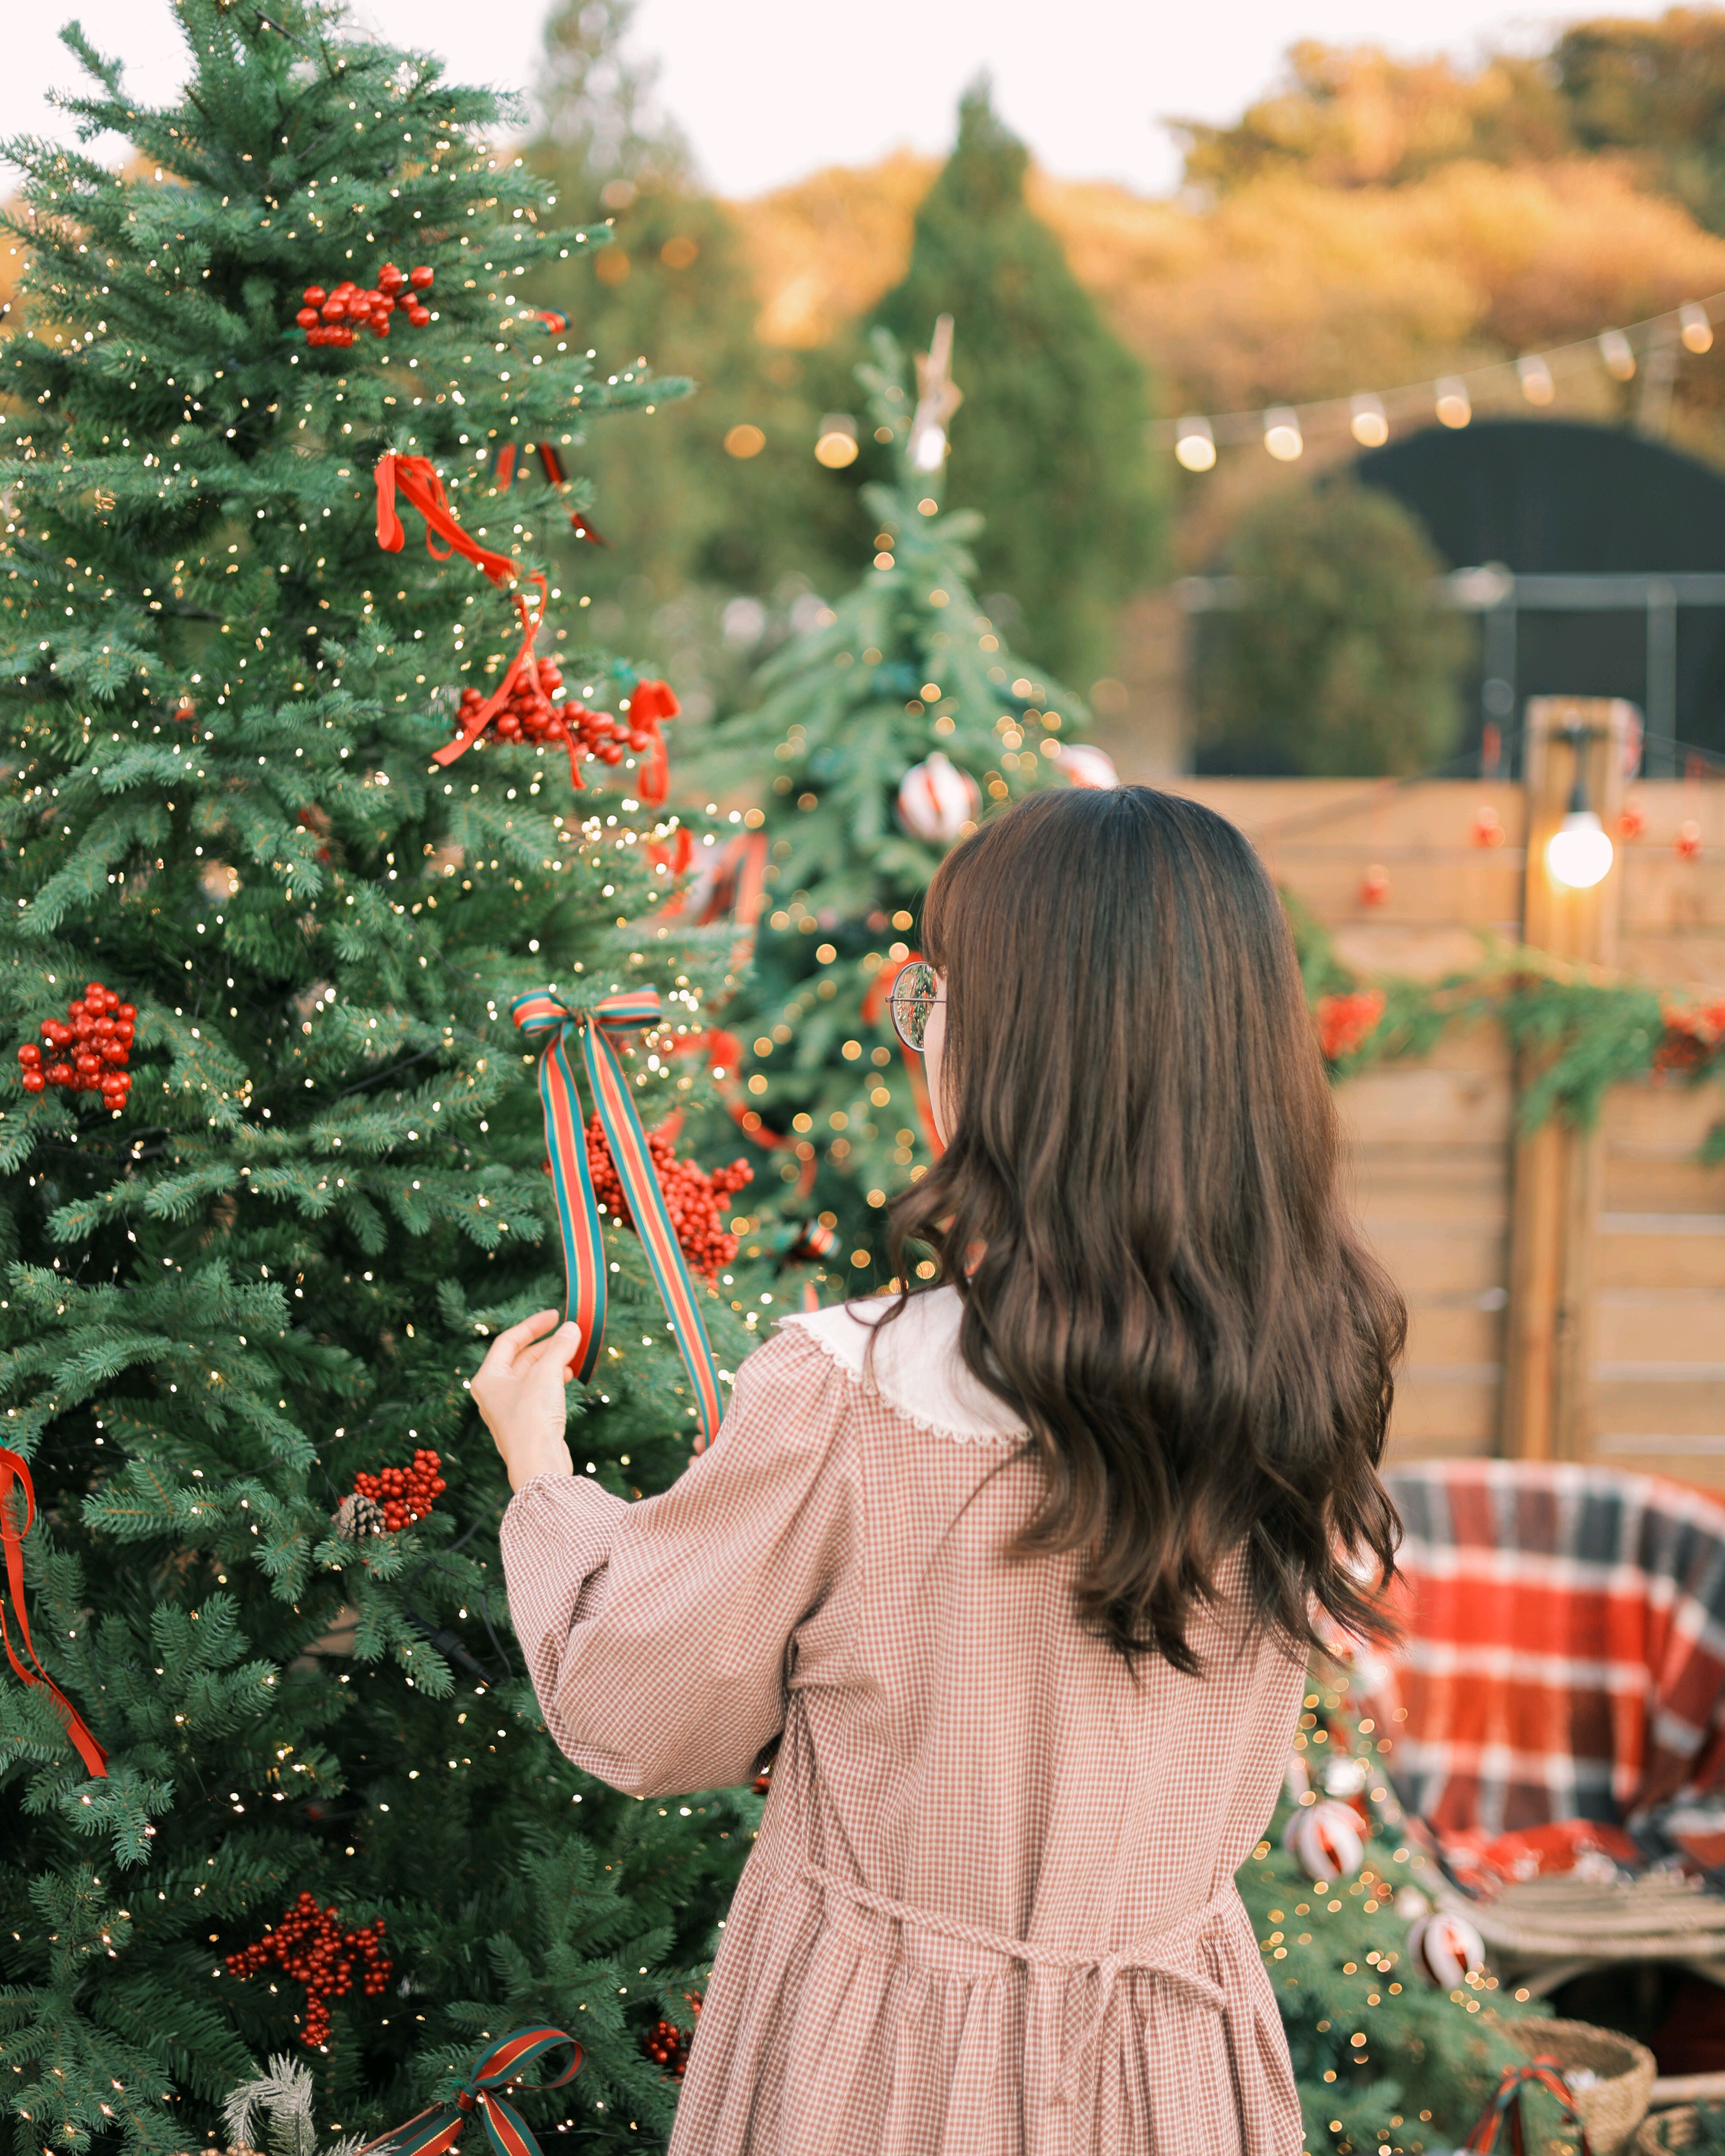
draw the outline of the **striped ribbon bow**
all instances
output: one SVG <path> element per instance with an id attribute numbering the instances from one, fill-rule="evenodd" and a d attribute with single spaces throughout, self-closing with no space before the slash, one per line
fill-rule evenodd
<path id="1" fill-rule="evenodd" d="M 526 1039 L 542 1043 L 538 1075 L 567 1281 L 566 1315 L 579 1329 L 576 1374 L 588 1382 L 598 1365 L 605 1328 L 608 1272 L 577 1087 L 566 1051 L 571 1035 L 579 1038 L 587 1078 L 630 1211 L 669 1317 L 692 1388 L 698 1428 L 695 1450 L 703 1450 L 716 1431 L 721 1414 L 716 1366 L 696 1303 L 695 1289 L 654 1168 L 645 1136 L 612 1036 L 624 1030 L 659 1025 L 663 1015 L 655 990 L 614 993 L 588 1007 L 571 1007 L 548 989 L 523 995 L 511 1005 L 511 1015 Z"/>
<path id="2" fill-rule="evenodd" d="M 367 2145 L 362 2156 L 388 2149 L 393 2156 L 441 2156 L 456 2147 L 474 2113 L 480 2115 L 495 2156 L 542 2156 L 539 2143 L 502 2092 L 518 2084 L 519 2074 L 548 2053 L 567 2045 L 573 2056 L 567 2068 L 550 2082 L 526 2085 L 536 2092 L 560 2087 L 573 2079 L 583 2062 L 583 2047 L 566 2032 L 548 2026 L 519 2030 L 490 2046 L 477 2060 L 451 2101 L 431 2107 L 391 2133 Z"/>
<path id="3" fill-rule="evenodd" d="M 1554 2098 L 1579 2135 L 1579 2156 L 1589 2156 L 1589 2144 L 1584 2124 L 1556 2056 L 1542 2052 L 1523 2066 L 1504 2068 L 1497 2091 L 1461 2147 L 1463 2152 L 1473 2152 L 1473 2156 L 1491 2156 L 1497 2149 L 1499 2128 L 1507 2121 L 1510 2156 L 1526 2156 L 1528 2144 L 1522 2114 L 1522 2095 L 1530 2087 L 1541 2087 Z"/>
<path id="4" fill-rule="evenodd" d="M 20 1454 L 0 1446 L 0 1538 L 3 1538 L 6 1584 L 20 1642 L 31 1666 L 26 1667 L 14 1648 L 6 1618 L 5 1598 L 0 1595 L 0 1636 L 13 1671 L 27 1685 L 44 1686 L 92 1778 L 106 1778 L 106 1753 L 39 1663 L 34 1650 L 27 1617 L 23 1560 L 23 1537 L 28 1532 L 36 1512 L 33 1486 L 28 1465 Z M 13 1494 L 15 1486 L 21 1494 L 22 1521 L 14 1517 Z"/>

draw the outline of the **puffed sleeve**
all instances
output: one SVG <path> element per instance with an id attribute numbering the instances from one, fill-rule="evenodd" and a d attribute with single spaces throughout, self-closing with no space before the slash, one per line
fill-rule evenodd
<path id="1" fill-rule="evenodd" d="M 547 1726 L 561 1748 L 579 1765 L 618 1788 L 641 1797 L 678 1793 L 747 1780 L 761 1752 L 783 1729 L 797 1630 L 829 1594 L 847 1560 L 857 1522 L 855 1481 L 845 1436 L 850 1388 L 844 1371 L 798 1327 L 763 1343 L 740 1368 L 730 1409 L 714 1442 L 667 1491 L 631 1505 L 580 1476 L 538 1477 L 515 1496 L 504 1517 L 501 1543 L 511 1614 Z"/>

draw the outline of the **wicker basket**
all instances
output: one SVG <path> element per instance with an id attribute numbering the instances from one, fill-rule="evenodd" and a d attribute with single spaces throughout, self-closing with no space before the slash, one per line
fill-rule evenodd
<path id="1" fill-rule="evenodd" d="M 1641 2123 L 1632 2146 L 1632 2156 L 1677 2156 L 1692 2143 L 1697 2114 L 1693 2107 L 1686 2105 L 1651 2114 Z"/>
<path id="2" fill-rule="evenodd" d="M 1527 2017 L 1503 2022 L 1504 2033 L 1530 2056 L 1539 2052 L 1554 2056 L 1563 2069 L 1587 2067 L 1601 2077 L 1596 2086 L 1574 2092 L 1574 2102 L 1585 2127 L 1594 2156 L 1615 2156 L 1627 2148 L 1645 2119 L 1657 2065 L 1649 2049 L 1625 2035 L 1579 2021 Z"/>

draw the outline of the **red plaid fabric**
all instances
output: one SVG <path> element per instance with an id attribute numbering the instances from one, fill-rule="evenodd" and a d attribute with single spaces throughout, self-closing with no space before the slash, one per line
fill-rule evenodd
<path id="1" fill-rule="evenodd" d="M 1385 1478 L 1404 1524 L 1398 1603 L 1405 1636 L 1391 1657 L 1362 1670 L 1373 1715 L 1390 1741 L 1389 1764 L 1403 1799 L 1442 1836 L 1528 1828 L 1568 1818 L 1623 1824 L 1668 1804 L 1725 1792 L 1725 1508 L 1657 1478 L 1570 1465 L 1466 1460 L 1399 1468 Z"/>

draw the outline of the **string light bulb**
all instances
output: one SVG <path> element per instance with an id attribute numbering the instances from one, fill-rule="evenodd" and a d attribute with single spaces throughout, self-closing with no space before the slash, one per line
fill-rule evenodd
<path id="1" fill-rule="evenodd" d="M 1463 429 L 1469 424 L 1472 415 L 1470 395 L 1466 383 L 1461 377 L 1451 377 L 1441 378 L 1435 386 L 1435 414 L 1440 424 L 1453 429 Z"/>
<path id="2" fill-rule="evenodd" d="M 1589 803 L 1581 764 L 1585 735 L 1577 732 L 1569 736 L 1576 762 L 1576 773 L 1567 811 L 1558 828 L 1547 842 L 1545 855 L 1548 871 L 1555 883 L 1572 890 L 1590 889 L 1599 884 L 1610 871 L 1615 854 L 1612 840 Z"/>
<path id="3" fill-rule="evenodd" d="M 1627 381 L 1634 377 L 1636 369 L 1635 355 L 1628 338 L 1620 330 L 1611 328 L 1600 332 L 1597 341 L 1600 358 L 1606 369 L 1616 380 Z"/>
<path id="4" fill-rule="evenodd" d="M 1350 409 L 1350 429 L 1354 439 L 1364 448 L 1373 449 L 1382 447 L 1388 442 L 1389 430 L 1387 418 L 1381 399 L 1374 394 L 1363 393 L 1352 398 Z"/>
<path id="5" fill-rule="evenodd" d="M 1193 472 L 1204 472 L 1215 466 L 1217 454 L 1213 429 L 1209 418 L 1199 416 L 1186 416 L 1177 420 L 1175 450 L 1176 459 L 1183 468 Z"/>
<path id="6" fill-rule="evenodd" d="M 1687 350 L 1697 354 L 1705 353 L 1711 349 L 1713 341 L 1713 332 L 1707 308 L 1700 303 L 1688 301 L 1679 310 L 1681 341 Z"/>
<path id="7" fill-rule="evenodd" d="M 1529 403 L 1541 407 L 1549 406 L 1553 401 L 1555 393 L 1553 379 L 1548 362 L 1542 355 L 1530 354 L 1522 357 L 1517 361 L 1517 371 L 1523 395 Z"/>
<path id="8" fill-rule="evenodd" d="M 1304 444 L 1298 415 L 1292 407 L 1281 407 L 1271 408 L 1264 417 L 1264 444 L 1268 453 L 1279 461 L 1294 461 L 1302 454 Z"/>

